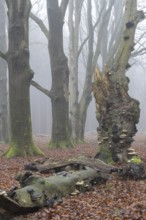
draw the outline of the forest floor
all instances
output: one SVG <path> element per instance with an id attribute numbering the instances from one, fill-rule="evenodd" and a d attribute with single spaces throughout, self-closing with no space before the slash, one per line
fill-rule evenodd
<path id="1" fill-rule="evenodd" d="M 46 220 L 113 220 L 146 220 L 146 180 L 135 181 L 129 180 L 122 180 L 114 173 L 109 180 L 104 184 L 94 186 L 92 190 L 75 196 L 68 196 L 64 198 L 62 203 L 58 204 L 53 207 L 48 209 L 44 208 L 39 211 L 32 214 L 23 215 L 11 217 L 7 219 L 18 220 L 39 220 L 37 219 Z M 80 155 L 91 156 L 95 156 L 97 148 L 96 134 L 94 132 L 87 135 L 85 144 L 79 144 L 73 148 L 67 149 L 49 149 L 47 146 L 48 142 L 48 138 L 43 136 L 39 136 L 35 137 L 35 141 L 38 146 L 45 152 L 45 156 L 54 159 L 59 159 L 75 157 Z M 8 159 L 0 158 L 0 189 L 5 190 L 9 190 L 13 187 L 18 186 L 18 182 L 15 179 L 16 174 L 24 169 L 24 165 L 34 161 L 39 158 L 33 157 L 28 157 L 26 158 L 22 158 Z M 141 157 L 146 165 L 146 135 L 141 133 L 135 136 L 135 140 L 133 143 L 133 147 L 136 151 Z M 9 147 L 6 145 L 0 144 L 0 151 L 2 152 Z M 4 218 L 0 218 L 0 220 L 4 220 Z"/>

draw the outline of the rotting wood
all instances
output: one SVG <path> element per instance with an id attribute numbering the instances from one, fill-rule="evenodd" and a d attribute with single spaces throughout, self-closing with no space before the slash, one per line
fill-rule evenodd
<path id="1" fill-rule="evenodd" d="M 68 195 L 76 195 L 81 192 L 84 192 L 91 189 L 95 184 L 102 183 L 107 181 L 110 173 L 118 170 L 114 166 L 108 165 L 101 161 L 93 158 L 80 157 L 78 158 L 63 162 L 63 161 L 52 164 L 49 165 L 50 160 L 45 160 L 44 164 L 49 164 L 43 169 L 43 161 L 37 161 L 37 166 L 40 170 L 40 172 L 50 173 L 53 169 L 56 173 L 52 174 L 47 177 L 43 177 L 38 175 L 34 175 L 31 171 L 26 171 L 25 173 L 21 173 L 16 177 L 20 184 L 20 188 L 16 188 L 16 187 L 8 192 L 1 191 L 0 196 L 0 206 L 8 212 L 13 213 L 21 214 L 35 211 L 43 207 L 51 207 L 54 203 L 61 202 L 62 198 Z M 40 167 L 38 166 L 40 162 Z"/>
<path id="2" fill-rule="evenodd" d="M 0 210 L 5 210 L 6 213 L 15 214 L 15 215 L 28 213 L 36 211 L 41 208 L 44 207 L 50 208 L 53 205 L 57 203 L 62 202 L 62 198 L 68 195 L 72 195 L 72 196 L 91 190 L 94 185 L 104 183 L 109 179 L 111 172 L 117 172 L 120 177 L 126 179 L 132 179 L 137 180 L 146 178 L 142 163 L 138 164 L 130 163 L 126 166 L 116 167 L 109 165 L 98 159 L 92 158 L 88 158 L 81 156 L 80 158 L 63 161 L 53 161 L 47 158 L 42 160 L 39 160 L 32 164 L 27 165 L 26 168 L 33 169 L 36 164 L 35 171 L 40 172 L 40 175 L 33 174 L 31 171 L 26 171 L 17 175 L 17 179 L 20 184 L 19 188 L 16 187 L 7 192 L 0 190 Z M 46 173 L 49 175 L 46 177 L 42 176 L 41 173 Z M 131 173 L 131 167 L 132 169 L 132 176 Z"/>
<path id="3" fill-rule="evenodd" d="M 54 161 L 48 158 L 44 158 L 46 159 L 36 161 L 36 162 L 25 165 L 25 169 L 28 170 L 35 171 L 39 171 L 40 173 L 44 173 L 46 174 L 53 170 L 56 172 L 59 172 L 70 167 L 71 170 L 77 170 L 81 169 L 81 167 L 86 166 L 90 167 L 94 169 L 98 170 L 103 173 L 109 173 L 116 170 L 116 169 L 114 166 L 107 164 L 102 161 L 98 159 L 91 158 L 82 156 L 81 156 L 77 158 L 73 158 L 68 160 L 64 160 Z"/>

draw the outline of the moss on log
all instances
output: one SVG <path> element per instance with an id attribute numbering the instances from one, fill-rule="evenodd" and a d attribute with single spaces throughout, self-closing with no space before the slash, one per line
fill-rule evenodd
<path id="1" fill-rule="evenodd" d="M 117 170 L 113 166 L 109 166 L 101 161 L 92 158 L 80 157 L 79 158 L 64 162 L 58 162 L 54 165 L 50 164 L 47 159 L 48 164 L 47 173 L 52 170 L 56 171 L 60 170 L 60 172 L 55 172 L 52 176 L 46 177 L 35 175 L 31 172 L 27 171 L 18 175 L 17 178 L 20 184 L 20 188 L 15 188 L 6 193 L 2 191 L 0 195 L 0 206 L 6 210 L 11 213 L 27 213 L 36 210 L 45 206 L 50 207 L 55 203 L 60 201 L 64 196 L 71 195 L 75 195 L 81 192 L 84 192 L 91 189 L 93 185 L 103 182 L 107 181 L 109 177 L 109 173 Z"/>

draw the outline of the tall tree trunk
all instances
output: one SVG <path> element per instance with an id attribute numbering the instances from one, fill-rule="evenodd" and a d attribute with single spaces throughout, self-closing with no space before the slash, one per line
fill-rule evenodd
<path id="1" fill-rule="evenodd" d="M 49 25 L 49 48 L 51 68 L 52 78 L 52 84 L 51 95 L 53 124 L 52 125 L 52 134 L 51 141 L 50 145 L 57 147 L 70 146 L 69 123 L 69 87 L 69 75 L 68 62 L 67 58 L 64 53 L 63 44 L 63 29 L 64 17 L 66 9 L 68 2 L 67 0 L 62 0 L 62 2 L 60 6 L 59 7 L 58 0 L 47 0 L 48 17 Z"/>
<path id="2" fill-rule="evenodd" d="M 7 90 L 8 92 L 7 83 L 7 65 L 5 61 L 0 58 L 0 141 L 5 142 L 7 143 L 9 138 L 8 119 L 8 97 Z M 4 0 L 0 0 L 0 49 L 2 52 L 6 52 L 7 47 L 6 44 L 6 9 L 5 2 Z"/>
<path id="3" fill-rule="evenodd" d="M 101 74 L 97 68 L 94 75 L 95 79 L 93 86 L 94 94 L 96 102 L 96 108 L 97 112 L 96 116 L 99 123 L 98 134 L 98 142 L 100 147 L 99 158 L 100 158 L 108 162 L 112 160 L 116 161 L 121 160 L 127 160 L 127 150 L 131 145 L 134 136 L 136 132 L 136 124 L 138 123 L 140 110 L 138 101 L 132 98 L 128 94 L 128 87 L 129 79 L 125 75 L 125 73 L 130 55 L 134 45 L 134 40 L 135 30 L 138 22 L 143 18 L 143 14 L 141 11 L 137 11 L 136 6 L 136 0 L 129 0 L 126 2 L 125 13 L 125 25 L 123 35 L 118 49 L 114 59 L 109 66 L 104 69 Z"/>
<path id="4" fill-rule="evenodd" d="M 72 137 L 75 142 L 82 141 L 84 140 L 84 131 L 88 106 L 91 100 L 91 94 L 92 88 L 91 84 L 92 78 L 92 71 L 93 45 L 93 40 L 94 36 L 93 31 L 92 18 L 91 14 L 92 9 L 92 5 L 91 1 L 87 1 L 88 3 L 87 9 L 88 25 L 88 36 L 86 42 L 88 39 L 88 55 L 87 60 L 86 73 L 84 87 L 80 102 L 79 103 L 78 96 L 79 93 L 78 88 L 78 69 L 79 49 L 80 51 L 79 44 L 80 29 L 81 13 L 83 5 L 83 0 L 81 1 L 72 1 L 70 2 L 69 19 L 70 43 L 70 55 L 69 53 L 70 61 L 70 94 L 70 115 L 71 125 Z M 75 17 L 75 19 L 72 18 Z"/>
<path id="5" fill-rule="evenodd" d="M 88 38 L 89 36 L 88 43 L 88 51 L 87 60 L 86 73 L 84 86 L 81 98 L 79 104 L 79 116 L 77 124 L 77 136 L 78 140 L 84 140 L 84 133 L 86 118 L 87 114 L 87 110 L 90 103 L 92 99 L 92 94 L 91 96 L 92 88 L 92 84 L 93 66 L 93 57 L 94 59 L 93 53 L 94 35 L 94 31 L 92 17 L 92 2 L 89 0 L 87 2 L 87 13 L 88 31 Z"/>
<path id="6" fill-rule="evenodd" d="M 77 141 L 78 137 L 78 133 L 79 129 L 78 124 L 79 116 L 79 112 L 78 97 L 79 93 L 78 88 L 78 55 L 79 41 L 79 37 L 81 16 L 81 12 L 83 5 L 83 1 L 85 0 L 74 0 L 69 2 L 69 15 L 68 19 L 69 35 L 69 57 L 70 77 L 70 100 L 69 98 L 70 104 L 70 115 L 71 129 L 72 137 L 73 141 Z M 74 17 L 75 19 L 72 18 Z"/>
<path id="7" fill-rule="evenodd" d="M 29 0 L 24 1 L 22 0 L 14 0 L 12 1 L 6 0 L 8 10 L 9 30 L 8 28 L 9 44 L 8 51 L 5 55 L 5 59 L 6 59 L 8 63 L 9 73 L 9 95 L 10 117 L 10 122 L 11 134 L 10 147 L 4 155 L 8 157 L 18 156 L 33 155 L 41 154 L 41 151 L 37 148 L 34 145 L 32 138 L 31 116 L 30 113 L 30 99 L 29 94 L 30 82 L 33 76 L 33 73 L 29 65 L 29 51 L 28 47 L 29 38 L 28 40 L 29 20 L 29 14 L 31 5 Z"/>

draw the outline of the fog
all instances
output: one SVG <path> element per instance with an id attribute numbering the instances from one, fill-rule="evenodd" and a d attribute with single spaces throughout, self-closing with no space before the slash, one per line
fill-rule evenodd
<path id="1" fill-rule="evenodd" d="M 31 21 L 31 25 L 35 27 L 31 29 L 30 34 L 30 63 L 31 67 L 34 72 L 34 80 L 47 89 L 51 89 L 51 75 L 50 68 L 49 57 L 46 38 L 44 36 L 40 29 L 35 26 L 34 25 Z M 49 135 L 51 132 L 52 117 L 51 114 L 51 105 L 50 98 L 45 95 L 41 92 L 32 86 L 31 87 L 30 93 L 31 95 L 31 107 L 32 121 L 33 133 L 37 135 Z M 86 123 L 85 131 L 91 131 L 96 129 L 98 124 L 96 118 L 95 111 L 96 113 L 94 98 L 93 100 L 90 104 L 88 112 L 88 115 Z M 82 79 L 84 73 L 82 73 L 80 77 L 80 81 L 79 83 L 82 88 L 84 78 Z"/>
<path id="2" fill-rule="evenodd" d="M 51 85 L 51 75 L 50 70 L 49 57 L 47 45 L 47 40 L 39 29 L 40 28 L 34 27 L 30 32 L 30 63 L 31 67 L 34 72 L 34 80 L 47 89 L 50 89 Z M 30 95 L 31 93 L 31 103 L 32 121 L 33 133 L 36 134 L 42 134 L 46 135 L 50 134 L 51 130 L 52 119 L 51 114 L 51 107 L 50 98 L 45 95 L 38 90 L 31 86 Z"/>
<path id="3" fill-rule="evenodd" d="M 49 59 L 48 48 L 47 41 L 40 29 L 31 21 L 30 42 L 30 61 L 31 67 L 34 72 L 34 80 L 46 88 L 50 90 L 51 86 L 51 77 Z M 51 113 L 51 107 L 50 98 L 45 95 L 35 88 L 31 87 L 30 93 L 31 95 L 31 108 L 32 120 L 33 134 L 40 135 L 50 135 L 51 131 L 52 118 Z M 140 105 L 141 111 L 139 124 L 137 125 L 138 131 L 142 132 L 146 132 L 146 104 L 145 100 L 146 94 L 146 79 L 145 68 L 140 62 L 131 67 L 127 74 L 130 80 L 129 89 L 129 94 L 133 97 L 140 101 Z M 87 118 L 85 131 L 87 132 L 92 131 L 96 129 L 98 125 L 96 118 L 96 113 L 94 96 L 88 110 L 88 114 Z M 84 81 L 84 73 L 79 75 L 80 81 L 79 83 L 82 87 L 82 82 Z M 65 47 L 67 52 L 68 47 L 66 42 Z M 85 72 L 82 69 L 81 72 Z M 138 58 L 141 60 L 141 57 Z"/>

